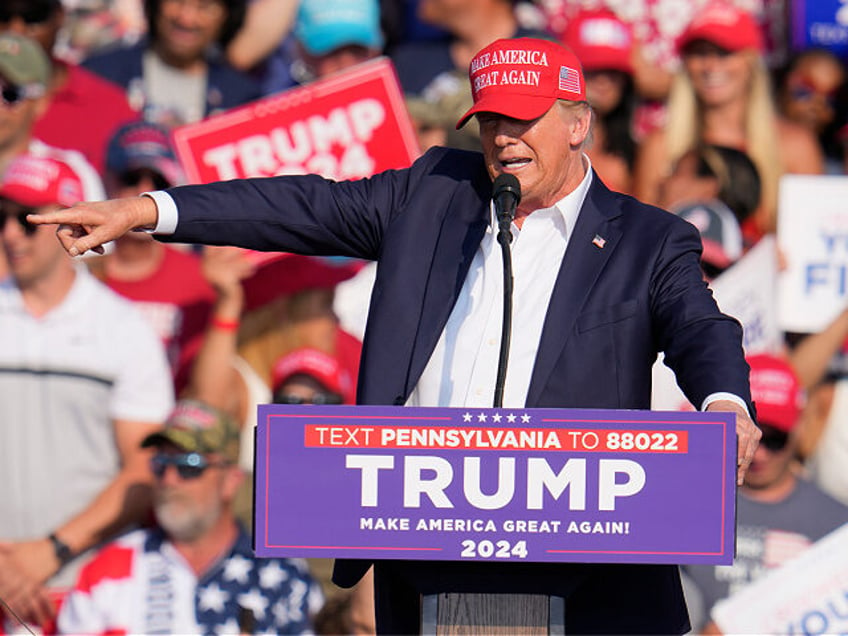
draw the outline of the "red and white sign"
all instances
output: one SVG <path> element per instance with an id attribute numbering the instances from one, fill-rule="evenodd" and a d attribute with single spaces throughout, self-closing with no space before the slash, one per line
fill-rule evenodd
<path id="1" fill-rule="evenodd" d="M 326 79 L 280 93 L 179 128 L 174 130 L 174 144 L 191 183 L 204 183 L 237 178 L 270 176 L 286 174 L 317 174 L 335 180 L 364 178 L 385 170 L 407 167 L 420 153 L 393 65 L 387 58 L 378 58 Z"/>

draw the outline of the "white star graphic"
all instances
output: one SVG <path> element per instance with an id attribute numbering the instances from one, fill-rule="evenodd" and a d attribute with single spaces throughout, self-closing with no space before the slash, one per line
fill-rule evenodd
<path id="1" fill-rule="evenodd" d="M 279 626 L 286 626 L 292 619 L 289 610 L 289 605 L 281 597 L 274 605 L 271 610 L 275 619 L 275 623 Z"/>
<path id="2" fill-rule="evenodd" d="M 223 576 L 224 580 L 234 580 L 242 584 L 248 583 L 248 576 L 252 568 L 252 561 L 240 555 L 236 554 L 226 561 Z"/>
<path id="3" fill-rule="evenodd" d="M 252 611 L 257 620 L 263 620 L 265 616 L 265 612 L 270 601 L 263 595 L 259 589 L 254 587 L 249 592 L 238 595 L 238 603 L 244 608 Z"/>
<path id="4" fill-rule="evenodd" d="M 478 416 L 478 421 L 481 422 L 486 422 L 487 420 L 487 416 L 486 414 L 481 412 Z"/>
<path id="5" fill-rule="evenodd" d="M 237 622 L 234 617 L 230 617 L 226 622 L 218 625 L 214 627 L 215 633 L 218 634 L 239 634 L 241 631 Z"/>
<path id="6" fill-rule="evenodd" d="M 493 422 L 498 423 L 501 421 L 502 417 L 499 413 L 495 413 L 492 417 Z"/>
<path id="7" fill-rule="evenodd" d="M 521 418 L 522 423 L 529 423 L 531 420 L 531 416 L 527 414 L 523 414 L 521 417 Z"/>
<path id="8" fill-rule="evenodd" d="M 288 572 L 281 567 L 278 561 L 274 560 L 268 563 L 259 569 L 259 579 L 260 587 L 267 589 L 275 589 L 279 587 L 281 583 L 289 578 Z"/>
<path id="9" fill-rule="evenodd" d="M 463 414 L 463 420 L 464 422 L 468 422 L 472 421 L 472 415 L 468 412 L 467 412 Z"/>
<path id="10" fill-rule="evenodd" d="M 210 610 L 218 613 L 223 612 L 225 604 L 229 597 L 229 594 L 219 586 L 217 582 L 214 582 L 208 586 L 201 588 L 199 592 L 199 608 L 202 610 Z"/>
<path id="11" fill-rule="evenodd" d="M 511 413 L 507 416 L 507 419 L 508 423 L 514 423 L 516 422 L 516 418 L 515 414 Z"/>

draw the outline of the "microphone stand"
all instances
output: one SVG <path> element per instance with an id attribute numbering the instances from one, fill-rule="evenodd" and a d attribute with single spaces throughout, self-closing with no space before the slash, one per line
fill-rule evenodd
<path id="1" fill-rule="evenodd" d="M 510 245 L 512 239 L 510 214 L 498 214 L 498 227 L 497 242 L 501 245 L 503 265 L 503 312 L 500 348 L 493 405 L 496 409 L 502 407 L 505 381 L 511 334 L 512 312 L 513 280 Z"/>

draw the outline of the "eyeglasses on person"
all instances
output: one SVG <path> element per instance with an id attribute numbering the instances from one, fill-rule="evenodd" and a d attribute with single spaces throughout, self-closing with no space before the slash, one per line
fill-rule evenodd
<path id="1" fill-rule="evenodd" d="M 785 448 L 789 440 L 789 434 L 786 432 L 765 424 L 761 424 L 762 436 L 759 443 L 767 450 L 771 452 L 780 452 Z"/>
<path id="2" fill-rule="evenodd" d="M 181 479 L 188 480 L 199 478 L 209 467 L 220 467 L 227 466 L 229 462 L 221 461 L 210 461 L 200 454 L 195 452 L 178 454 L 158 453 L 151 457 L 150 463 L 150 467 L 153 474 L 157 479 L 161 479 L 169 466 L 174 466 L 177 470 L 178 474 Z"/>
<path id="3" fill-rule="evenodd" d="M 169 188 L 172 184 L 163 176 L 156 171 L 144 168 L 130 170 L 121 174 L 119 178 L 120 183 L 126 187 L 137 187 L 145 178 L 149 179 L 156 190 L 163 190 Z"/>
<path id="4" fill-rule="evenodd" d="M 829 108 L 836 108 L 836 91 L 825 92 L 820 90 L 806 82 L 798 82 L 790 87 L 789 91 L 792 99 L 800 101 L 806 101 L 811 100 L 816 97 L 820 97 Z"/>
<path id="5" fill-rule="evenodd" d="M 2 233 L 5 229 L 7 222 L 13 219 L 16 219 L 22 230 L 27 237 L 32 237 L 36 232 L 39 226 L 29 223 L 26 218 L 26 216 L 34 211 L 29 209 L 16 213 L 7 213 L 2 210 L 2 206 L 0 206 L 0 233 Z"/>
<path id="6" fill-rule="evenodd" d="M 275 396 L 274 402 L 278 404 L 295 405 L 302 404 L 325 405 L 339 405 L 343 404 L 343 397 L 335 393 L 317 393 L 310 397 L 305 397 L 298 395 L 282 393 Z"/>
<path id="7" fill-rule="evenodd" d="M 20 86 L 8 82 L 0 78 L 0 98 L 5 106 L 14 106 L 25 99 L 36 98 L 44 94 L 44 89 L 39 85 Z"/>

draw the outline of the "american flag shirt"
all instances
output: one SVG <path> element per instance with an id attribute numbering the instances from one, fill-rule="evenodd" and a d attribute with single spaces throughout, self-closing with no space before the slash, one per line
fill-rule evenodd
<path id="1" fill-rule="evenodd" d="M 58 619 L 59 632 L 70 634 L 232 634 L 247 633 L 312 634 L 310 614 L 319 608 L 323 600 L 319 585 L 309 575 L 305 562 L 298 560 L 254 557 L 247 533 L 240 527 L 237 539 L 231 550 L 199 579 L 181 555 L 159 530 L 136 530 L 105 546 L 83 569 L 76 584 L 63 602 Z"/>

